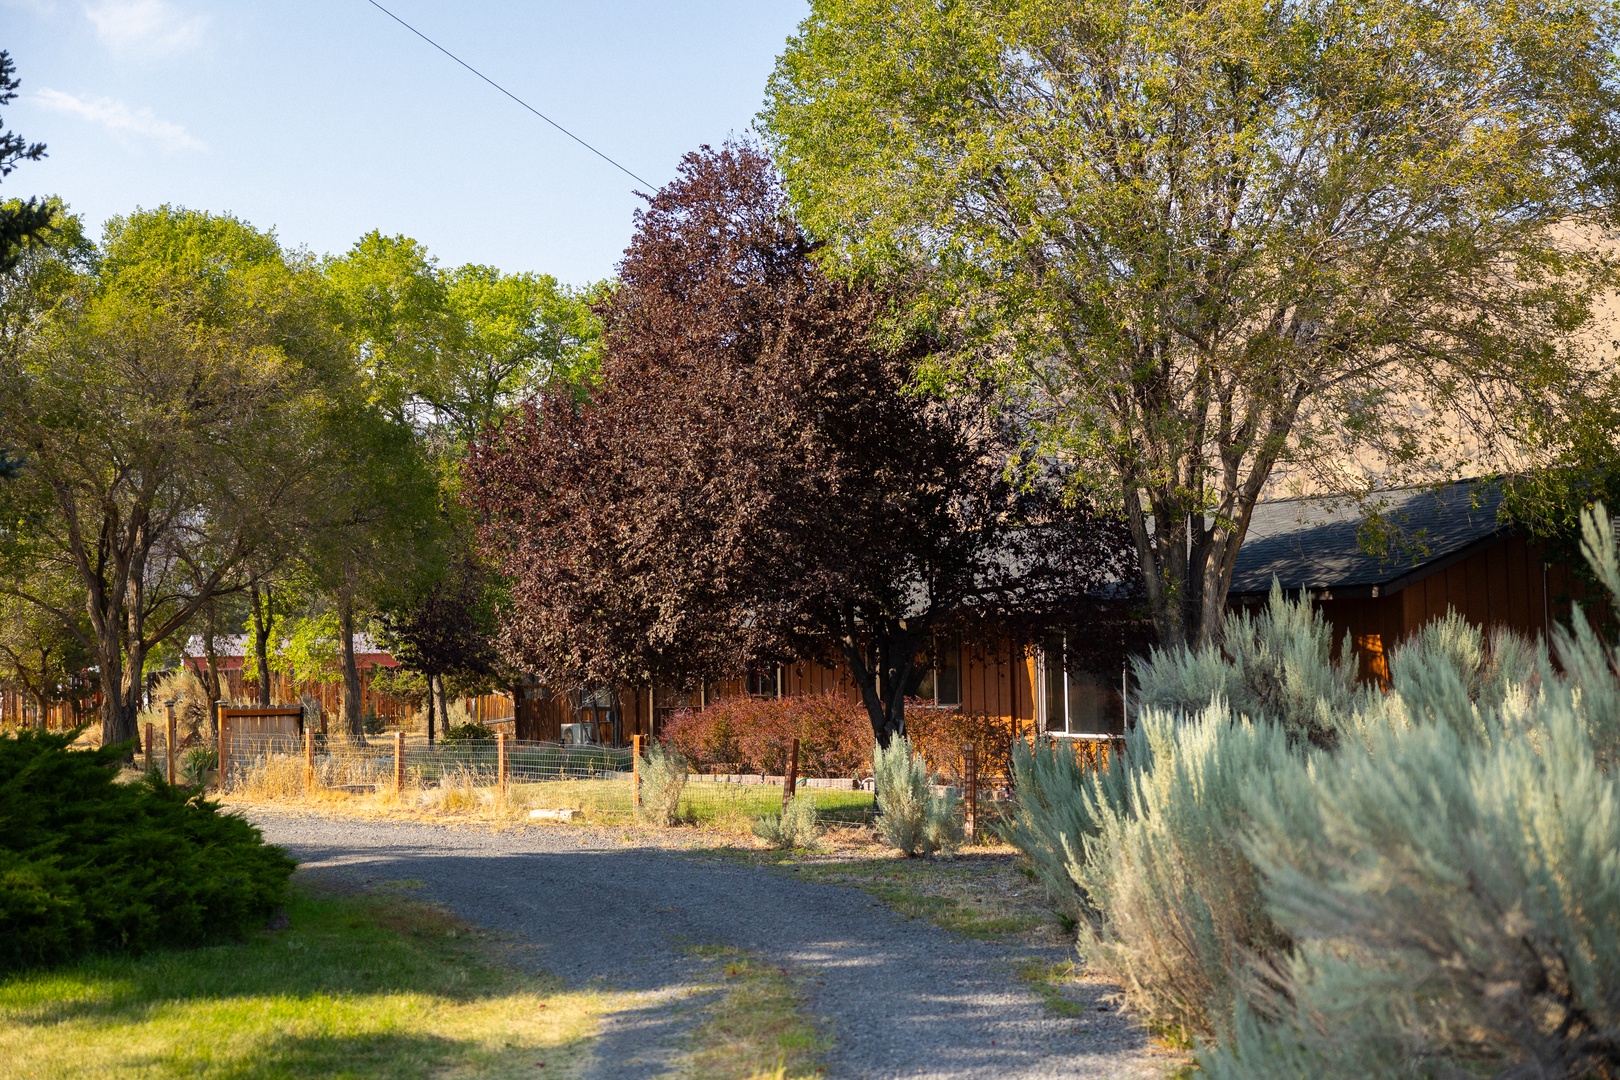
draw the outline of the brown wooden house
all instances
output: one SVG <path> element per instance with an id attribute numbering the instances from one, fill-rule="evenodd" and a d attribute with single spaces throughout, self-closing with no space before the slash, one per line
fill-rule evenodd
<path id="1" fill-rule="evenodd" d="M 1274 576 L 1288 592 L 1308 591 L 1334 627 L 1336 640 L 1352 636 L 1364 679 L 1388 679 L 1388 651 L 1426 622 L 1453 610 L 1486 629 L 1503 626 L 1531 635 L 1544 633 L 1569 582 L 1563 567 L 1546 564 L 1542 545 L 1499 520 L 1502 489 L 1489 481 L 1464 481 L 1448 485 L 1388 491 L 1379 496 L 1376 522 L 1354 500 L 1281 499 L 1258 504 L 1235 570 L 1230 600 L 1235 607 L 1264 603 Z M 1124 670 L 1099 671 L 1092 660 L 1069 662 L 1069 654 L 1091 655 L 1069 639 L 1082 628 L 1032 642 L 943 640 L 935 642 L 936 663 L 919 680 L 917 695 L 923 701 L 1003 720 L 1016 732 L 1085 739 L 1118 735 L 1124 727 L 1128 686 Z M 858 691 L 846 670 L 805 661 L 683 691 L 671 686 L 604 688 L 557 695 L 535 685 L 516 706 L 518 738 L 559 739 L 563 723 L 588 722 L 602 741 L 623 742 L 633 735 L 656 735 L 671 713 L 742 693 L 764 696 L 833 692 L 858 700 Z M 1382 553 L 1366 542 L 1376 527 L 1390 538 Z"/>
<path id="2" fill-rule="evenodd" d="M 1229 597 L 1234 604 L 1263 604 L 1274 578 L 1291 594 L 1303 590 L 1313 597 L 1340 637 L 1348 633 L 1358 654 L 1363 678 L 1387 681 L 1389 651 L 1424 624 L 1452 610 L 1482 628 L 1506 627 L 1530 636 L 1546 634 L 1570 585 L 1565 567 L 1546 562 L 1544 545 L 1499 518 L 1503 492 L 1493 481 L 1466 480 L 1442 486 L 1391 490 L 1376 497 L 1372 514 L 1355 502 L 1288 499 L 1259 503 L 1237 561 Z M 1366 542 L 1380 535 L 1389 538 L 1381 545 Z"/>

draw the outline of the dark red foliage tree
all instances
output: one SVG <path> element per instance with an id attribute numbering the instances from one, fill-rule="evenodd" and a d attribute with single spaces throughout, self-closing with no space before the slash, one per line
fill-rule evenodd
<path id="1" fill-rule="evenodd" d="M 468 498 L 481 516 L 484 552 L 512 583 L 503 641 L 513 658 L 556 684 L 679 681 L 736 673 L 752 662 L 842 658 L 855 678 L 879 740 L 904 732 L 904 701 L 921 650 L 944 620 L 1069 613 L 1132 576 L 1128 534 L 1063 503 L 1059 480 L 1032 468 L 1013 414 L 999 409 L 987 387 L 961 387 L 946 395 L 918 390 L 916 375 L 931 343 L 879 332 L 886 297 L 875 288 L 828 278 L 811 258 L 811 243 L 795 225 L 768 159 L 751 146 L 688 154 L 677 179 L 650 199 L 620 267 L 620 287 L 601 311 L 609 331 L 601 384 L 582 405 L 569 396 L 540 399 L 475 447 L 465 473 Z"/>
<path id="2" fill-rule="evenodd" d="M 435 739 L 435 718 L 447 724 L 445 677 L 475 680 L 496 675 L 498 663 L 494 640 L 496 629 L 490 574 L 478 564 L 473 552 L 454 546 L 441 571 L 402 602 L 383 612 L 380 620 L 384 643 L 403 667 L 426 676 L 429 688 L 427 734 L 430 745 Z"/>

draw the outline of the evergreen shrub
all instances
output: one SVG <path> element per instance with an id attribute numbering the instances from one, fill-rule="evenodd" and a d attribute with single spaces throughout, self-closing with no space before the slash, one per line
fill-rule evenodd
<path id="1" fill-rule="evenodd" d="M 451 743 L 464 741 L 487 740 L 493 740 L 496 736 L 496 731 L 474 721 L 467 721 L 447 728 L 440 737 L 440 742 Z"/>
<path id="2" fill-rule="evenodd" d="M 1123 804 L 1128 792 L 1123 762 L 1116 756 L 1102 773 L 1095 772 L 1063 742 L 1052 740 L 1031 744 L 1020 740 L 1011 749 L 1012 774 L 1017 795 L 1012 812 L 1001 830 L 1003 837 L 1028 857 L 1035 873 L 1055 906 L 1076 919 L 1090 911 L 1085 895 L 1068 869 L 1083 858 L 1085 840 L 1096 836 L 1099 827 L 1093 808 L 1100 797 L 1115 805 Z M 1089 798 L 1086 794 L 1087 784 L 1097 785 Z"/>
<path id="3" fill-rule="evenodd" d="M 1068 871 L 1099 918 L 1081 921 L 1080 950 L 1090 964 L 1123 984 L 1138 1010 L 1161 1027 L 1190 1037 L 1229 1029 L 1239 971 L 1248 960 L 1266 961 L 1287 951 L 1288 938 L 1264 909 L 1258 873 L 1243 848 L 1249 822 L 1247 792 L 1282 775 L 1304 774 L 1306 766 L 1281 724 L 1237 718 L 1219 701 L 1192 718 L 1152 709 L 1142 713 L 1111 785 L 1087 778 L 1081 795 L 1097 831 L 1078 845 L 1070 841 Z"/>
<path id="4" fill-rule="evenodd" d="M 637 817 L 643 822 L 665 827 L 675 826 L 679 821 L 679 802 L 687 782 L 690 765 L 684 755 L 677 750 L 658 743 L 650 743 L 642 754 L 638 766 L 640 782 L 640 805 Z"/>
<path id="5" fill-rule="evenodd" d="M 1358 687 L 1354 650 L 1348 635 L 1342 645 L 1338 662 L 1333 659 L 1332 631 L 1324 616 L 1308 599 L 1290 602 L 1275 579 L 1267 603 L 1256 612 L 1245 610 L 1226 615 L 1221 646 L 1196 649 L 1184 647 L 1158 648 L 1133 663 L 1139 707 L 1156 707 L 1172 713 L 1195 716 L 1215 700 L 1227 702 L 1233 714 L 1279 723 L 1292 740 L 1325 747 L 1335 746 L 1342 726 L 1367 693 Z"/>
<path id="6" fill-rule="evenodd" d="M 26 732 L 0 738 L 0 969 L 62 963 L 91 953 L 144 951 L 151 948 L 199 945 L 237 938 L 260 926 L 283 900 L 294 863 L 280 849 L 264 844 L 258 830 L 241 818 L 220 814 L 217 805 L 150 775 L 133 784 L 116 781 L 125 746 L 80 751 L 69 748 L 77 733 Z"/>
<path id="7" fill-rule="evenodd" d="M 893 738 L 888 747 L 874 746 L 873 764 L 879 827 L 887 842 L 909 857 L 937 852 L 950 855 L 960 846 L 963 834 L 954 796 L 935 794 L 928 764 L 920 753 L 914 753 L 904 736 Z"/>

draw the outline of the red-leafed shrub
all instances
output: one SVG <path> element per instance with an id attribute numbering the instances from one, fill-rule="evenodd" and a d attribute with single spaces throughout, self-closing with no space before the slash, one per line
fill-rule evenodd
<path id="1" fill-rule="evenodd" d="M 961 784 L 964 774 L 964 748 L 969 741 L 975 745 L 978 758 L 978 773 L 981 779 L 1011 776 L 1011 750 L 1019 735 L 1015 719 L 964 712 L 956 708 L 937 707 L 918 701 L 908 701 L 906 716 L 907 735 L 912 749 L 922 754 L 935 774 L 952 783 Z"/>
<path id="2" fill-rule="evenodd" d="M 790 739 L 800 739 L 799 776 L 851 777 L 871 774 L 873 738 L 871 723 L 864 706 L 839 695 L 793 695 L 779 699 L 735 698 L 715 703 L 702 710 L 683 710 L 672 715 L 664 728 L 663 739 L 707 771 L 780 774 L 785 770 Z"/>

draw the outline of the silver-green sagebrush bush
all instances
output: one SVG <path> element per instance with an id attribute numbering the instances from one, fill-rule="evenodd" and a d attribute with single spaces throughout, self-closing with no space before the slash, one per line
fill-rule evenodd
<path id="1" fill-rule="evenodd" d="M 1267 908 L 1297 944 L 1268 986 L 1256 980 L 1245 992 L 1234 1036 L 1206 1055 L 1206 1070 L 1215 1077 L 1607 1077 L 1620 1075 L 1620 787 L 1611 771 L 1620 697 L 1616 654 L 1576 610 L 1571 629 L 1553 634 L 1562 674 L 1526 643 L 1497 637 L 1484 652 L 1455 626 L 1439 624 L 1415 642 L 1382 714 L 1367 716 L 1361 745 L 1348 747 L 1310 777 L 1256 792 L 1250 802 L 1256 823 L 1247 847 L 1264 878 Z M 1613 597 L 1620 600 L 1620 567 L 1602 508 L 1584 520 L 1586 555 Z"/>
<path id="2" fill-rule="evenodd" d="M 1147 708 L 1111 774 L 1062 779 L 1026 754 L 1022 768 L 1038 782 L 1019 794 L 1018 814 L 1040 824 L 1012 834 L 1040 866 L 1055 842 L 1092 917 L 1082 924 L 1081 947 L 1091 961 L 1120 978 L 1139 1009 L 1199 1039 L 1201 1067 L 1218 1080 L 1295 1078 L 1608 1077 L 1620 1075 L 1620 788 L 1611 770 L 1620 747 L 1620 655 L 1575 611 L 1571 629 L 1554 631 L 1557 668 L 1543 649 L 1509 634 L 1484 635 L 1455 616 L 1432 623 L 1392 656 L 1389 693 L 1342 692 L 1307 606 L 1273 598 L 1253 643 L 1288 625 L 1305 640 L 1297 649 L 1270 648 L 1293 687 L 1318 688 L 1319 711 L 1305 693 L 1266 697 L 1241 688 L 1254 666 L 1233 660 L 1245 646 L 1174 657 L 1175 669 L 1144 667 L 1163 687 L 1191 672 L 1219 672 L 1215 694 L 1247 695 L 1253 717 L 1218 699 L 1199 710 Z M 1587 555 L 1602 582 L 1620 600 L 1620 566 L 1602 508 L 1585 520 Z M 1311 738 L 1301 715 L 1316 717 L 1333 740 Z M 1266 709 L 1280 699 L 1296 720 Z"/>
<path id="3" fill-rule="evenodd" d="M 1281 774 L 1304 774 L 1307 766 L 1281 726 L 1269 721 L 1248 722 L 1217 701 L 1193 718 L 1155 709 L 1145 711 L 1131 734 L 1121 767 L 1127 798 L 1117 798 L 1117 785 L 1089 781 L 1081 790 L 1097 829 L 1082 845 L 1071 845 L 1067 871 L 1099 916 L 1081 923 L 1080 949 L 1090 965 L 1122 982 L 1139 1011 L 1162 1027 L 1192 1035 L 1227 1030 L 1239 972 L 1247 959 L 1281 955 L 1289 941 L 1263 908 L 1258 874 L 1243 849 L 1250 816 L 1245 793 Z"/>
<path id="4" fill-rule="evenodd" d="M 813 797 L 808 791 L 799 791 L 780 814 L 765 815 L 751 823 L 754 834 L 780 850 L 813 847 L 819 836 L 818 815 Z"/>
<path id="5" fill-rule="evenodd" d="M 874 747 L 874 777 L 879 815 L 878 824 L 887 842 L 908 856 L 938 852 L 950 855 L 961 845 L 962 825 L 958 818 L 955 797 L 935 794 L 927 765 L 922 755 L 913 753 L 906 738 L 902 736 L 892 739 L 887 749 L 880 745 Z"/>
<path id="6" fill-rule="evenodd" d="M 638 764 L 641 793 L 638 815 L 643 822 L 666 827 L 676 825 L 679 820 L 679 802 L 688 779 L 689 763 L 683 754 L 654 742 L 647 747 Z"/>
<path id="7" fill-rule="evenodd" d="M 1221 647 L 1156 649 L 1134 663 L 1138 704 L 1186 714 L 1198 713 L 1216 699 L 1227 703 L 1235 715 L 1275 720 L 1294 740 L 1332 747 L 1339 737 L 1339 727 L 1366 692 L 1357 687 L 1353 650 L 1347 636 L 1337 663 L 1333 659 L 1332 629 L 1319 610 L 1308 602 L 1289 602 L 1275 578 L 1267 604 L 1256 612 L 1242 611 L 1226 615 Z"/>
<path id="8" fill-rule="evenodd" d="M 1086 896 L 1068 870 L 1082 852 L 1085 840 L 1098 834 L 1098 822 L 1092 808 L 1097 799 L 1086 797 L 1087 784 L 1099 785 L 1095 796 L 1121 806 L 1127 797 L 1127 773 L 1121 762 L 1113 759 L 1108 770 L 1096 774 L 1086 767 L 1067 746 L 1055 741 L 1048 743 L 1014 743 L 1012 758 L 1013 777 L 1017 800 L 1001 834 L 1028 857 L 1037 876 L 1053 903 L 1076 919 L 1090 913 Z"/>

